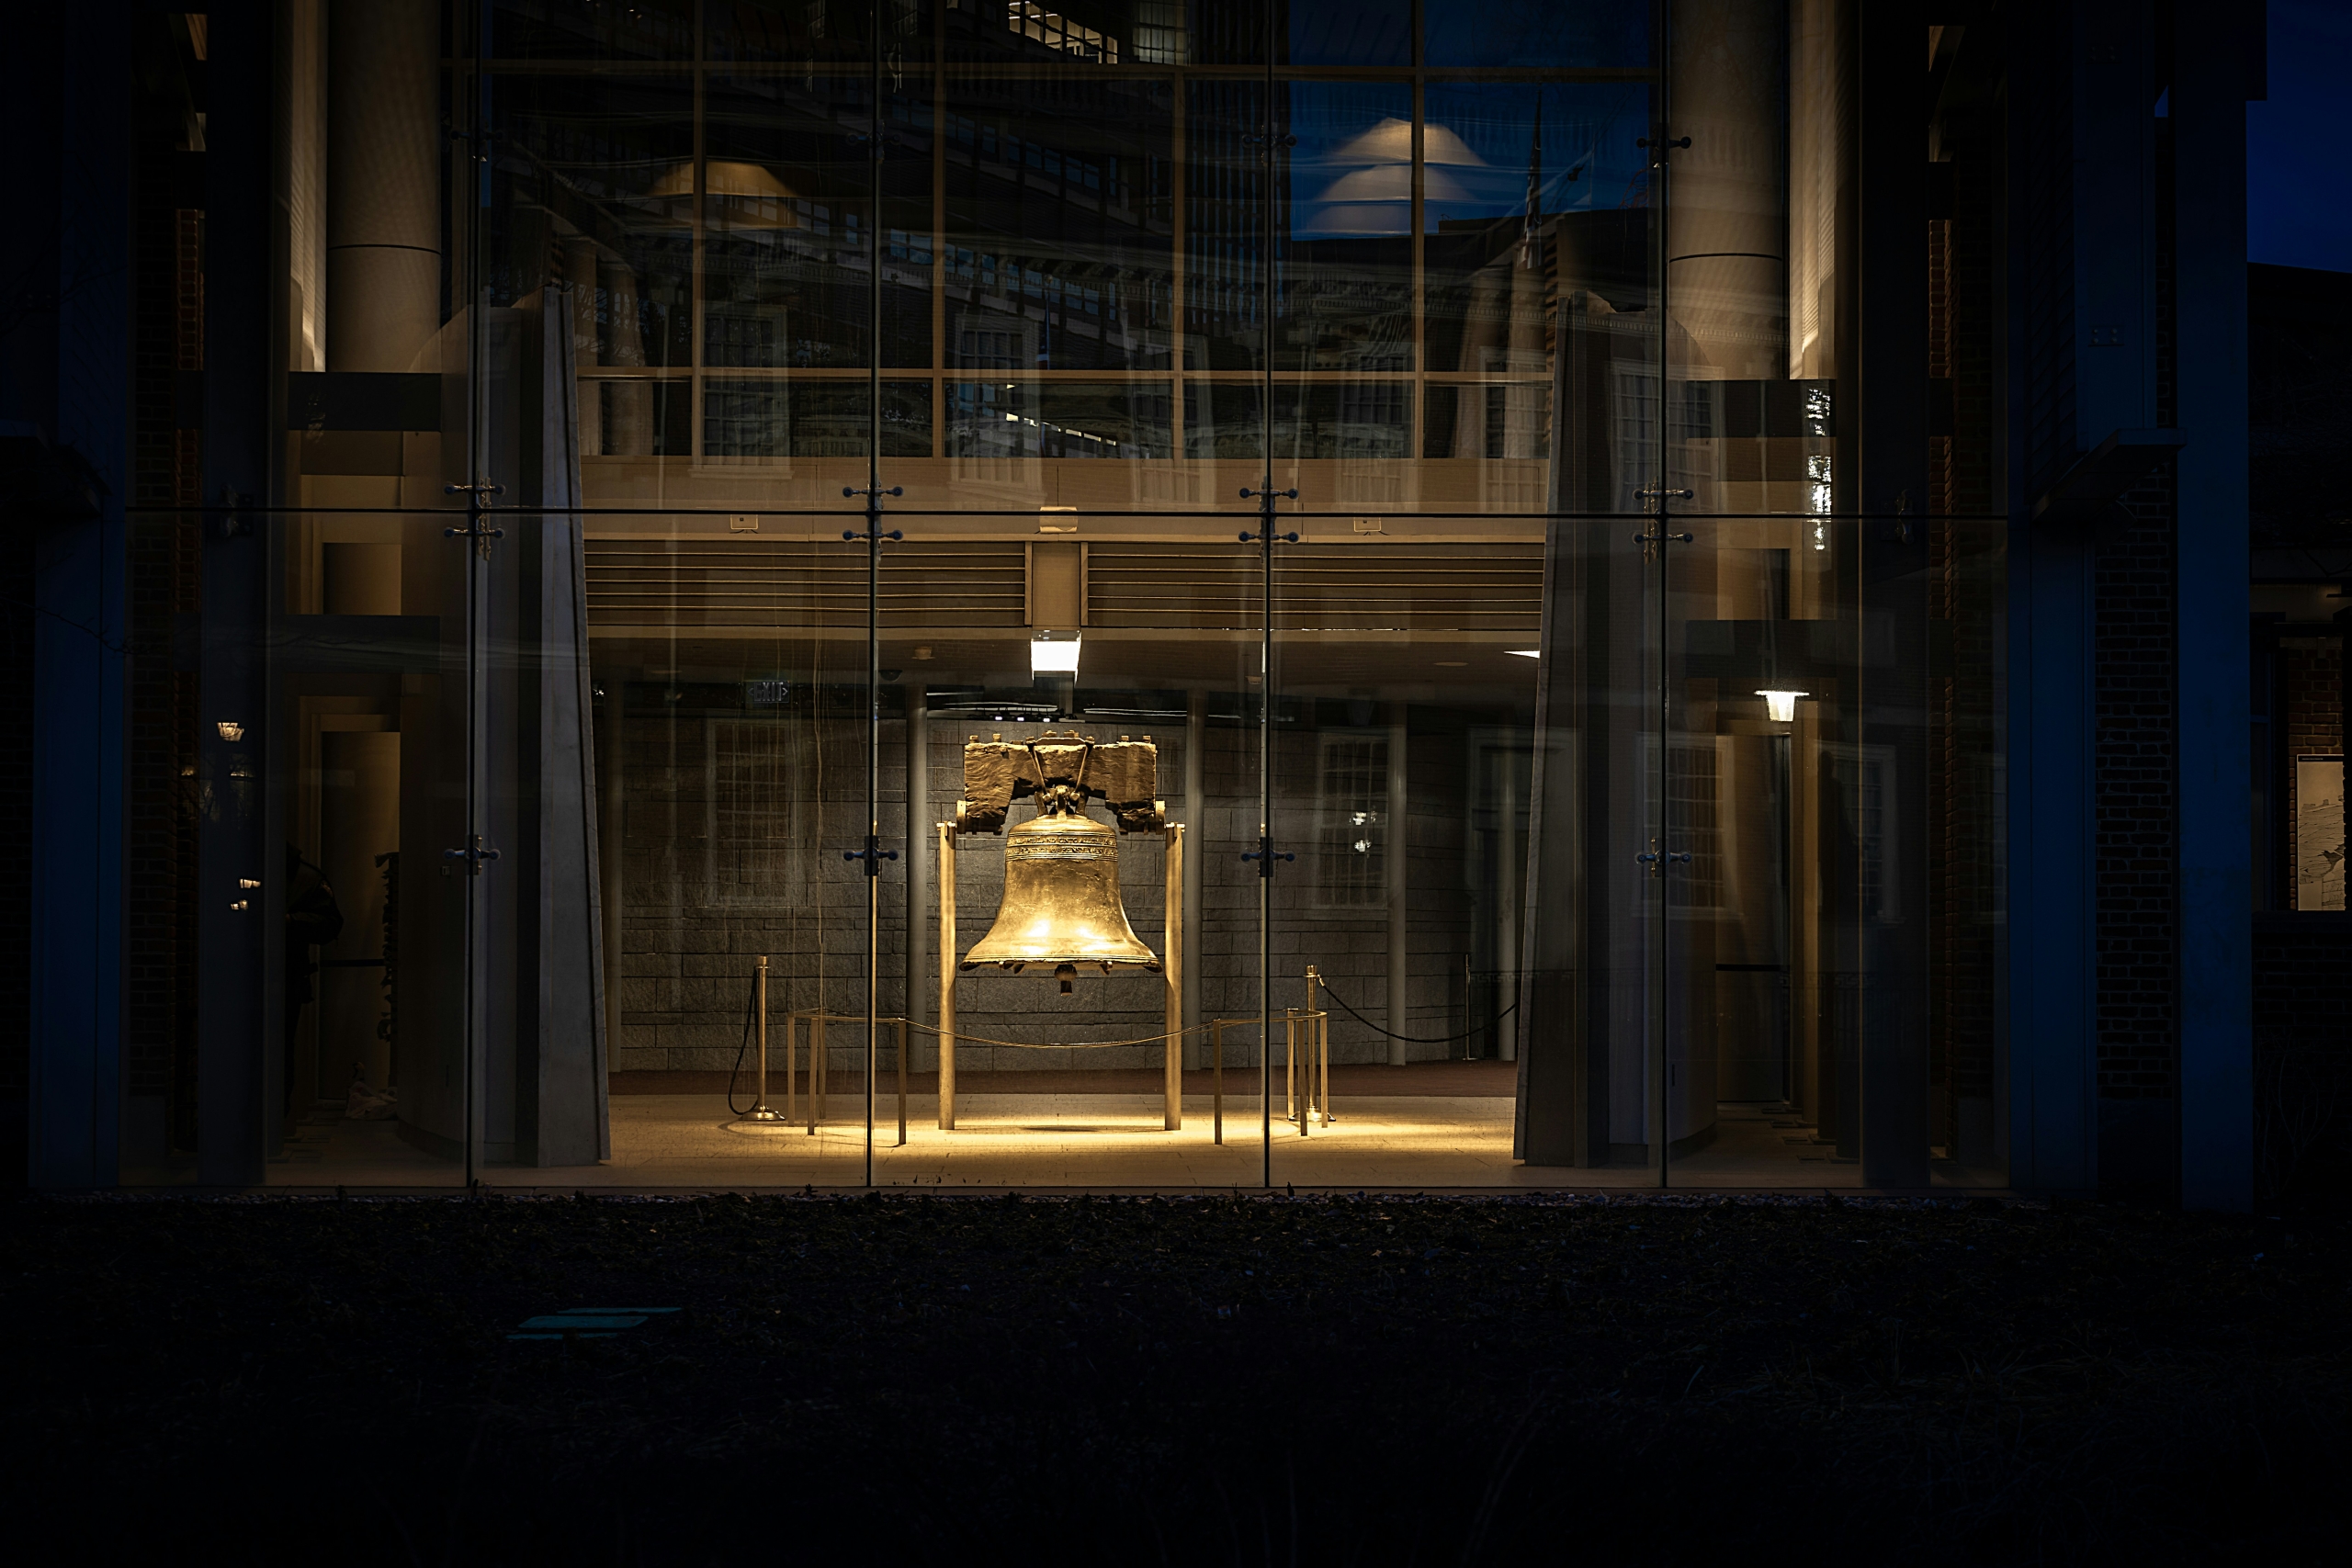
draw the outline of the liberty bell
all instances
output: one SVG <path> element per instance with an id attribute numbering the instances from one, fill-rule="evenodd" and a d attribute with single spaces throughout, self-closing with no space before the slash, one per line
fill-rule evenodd
<path id="1" fill-rule="evenodd" d="M 1164 803 L 1154 798 L 1157 752 L 1148 739 L 1108 743 L 1049 732 L 1028 743 L 971 740 L 965 750 L 965 797 L 956 807 L 957 832 L 1000 832 L 1012 800 L 1034 796 L 1039 813 L 1007 834 L 1004 892 L 994 925 L 959 963 L 965 972 L 992 964 L 1011 975 L 1033 965 L 1050 965 L 1066 995 L 1081 964 L 1099 965 L 1106 975 L 1122 966 L 1159 972 L 1162 962 L 1133 933 L 1119 896 L 1116 830 L 1085 813 L 1089 796 L 1104 798 L 1123 832 L 1152 831 L 1165 827 Z"/>

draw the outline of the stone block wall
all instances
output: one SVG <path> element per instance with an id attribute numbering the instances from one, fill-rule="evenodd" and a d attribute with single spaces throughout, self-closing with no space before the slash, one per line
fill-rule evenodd
<path id="1" fill-rule="evenodd" d="M 841 856 L 864 840 L 865 749 L 854 705 L 761 712 L 662 702 L 651 686 L 633 688 L 624 734 L 621 1032 L 611 1051 L 615 1070 L 729 1068 L 740 1048 L 754 958 L 769 954 L 772 1056 L 780 1051 L 780 1015 L 798 1007 L 858 1017 L 827 1025 L 833 1068 L 847 1071 L 863 1059 L 867 884 L 859 867 Z M 1159 1044 L 1080 1049 L 1038 1048 L 1159 1036 L 1164 1026 L 1160 980 L 1142 974 L 1081 975 L 1069 998 L 1036 973 L 1021 976 L 967 974 L 958 981 L 958 1064 L 963 1070 L 1158 1066 Z M 1277 737 L 1275 835 L 1301 858 L 1276 870 L 1271 939 L 1275 1010 L 1306 1003 L 1305 966 L 1315 964 L 1350 1005 L 1386 1028 L 1387 907 L 1318 908 L 1315 897 L 1317 733 L 1305 729 Z M 1409 765 L 1408 1035 L 1447 1037 L 1464 1029 L 1461 977 L 1476 891 L 1465 886 L 1465 768 L 1459 733 L 1414 736 Z M 1239 853 L 1256 843 L 1257 732 L 1214 723 L 1204 730 L 1204 813 L 1188 826 L 1187 849 L 1201 862 L 1200 973 L 1204 1020 L 1256 1015 L 1259 877 Z M 879 788 L 882 844 L 902 857 L 885 864 L 879 893 L 879 1011 L 935 1022 L 933 997 L 908 998 L 905 720 L 883 721 Z M 966 951 L 989 931 L 1003 895 L 1003 839 L 976 834 L 957 850 L 957 942 Z M 1122 899 L 1136 934 L 1156 952 L 1162 948 L 1164 840 L 1141 833 L 1118 840 Z M 946 817 L 960 791 L 962 747 L 972 722 L 935 716 L 927 726 L 930 818 Z M 1335 1007 L 1333 1060 L 1386 1061 L 1387 1041 Z M 1182 818 L 1183 727 L 1159 727 L 1160 793 L 1172 818 Z M 1228 1037 L 1227 1066 L 1254 1063 L 1252 1029 Z M 934 1037 L 918 1032 L 910 1063 L 919 1072 L 936 1066 Z M 739 761 L 748 750 L 772 760 L 752 765 L 762 782 L 746 793 Z M 918 890 L 927 941 L 935 930 L 932 883 Z M 1461 1054 L 1458 1044 L 1412 1044 L 1415 1059 Z M 1084 726 L 1110 739 L 1117 726 Z M 884 1067 L 895 1035 L 885 1026 Z"/>

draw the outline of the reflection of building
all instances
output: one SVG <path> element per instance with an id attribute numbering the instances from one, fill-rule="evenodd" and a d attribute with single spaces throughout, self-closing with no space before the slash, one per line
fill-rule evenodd
<path id="1" fill-rule="evenodd" d="M 1725 1180 L 2136 1187 L 2240 1204 L 2249 1181 L 2243 832 L 2236 640 L 2231 233 L 2238 51 L 2176 46 L 2131 17 L 2096 51 L 2006 13 L 1908 31 L 1881 6 L 1670 3 L 1647 27 L 1529 36 L 1524 66 L 1499 77 L 1422 42 L 1367 67 L 1251 53 L 1271 31 L 1303 58 L 1337 35 L 1227 4 L 487 7 L 492 54 L 445 56 L 439 6 L 301 4 L 278 39 L 248 17 L 140 17 L 141 75 L 109 45 L 45 57 L 125 116 L 111 128 L 57 113 L 84 167 L 130 166 L 130 236 L 60 196 L 52 226 L 129 290 L 68 289 L 7 471 L 49 530 L 18 561 L 33 655 L 26 1017 L 41 1181 L 161 1171 L 248 1181 L 359 1073 L 397 1090 L 414 1157 L 579 1165 L 617 1127 L 608 1072 L 726 1070 L 756 954 L 792 1009 L 828 1010 L 834 1066 L 862 1067 L 865 1003 L 922 1027 L 939 966 L 922 890 L 965 736 L 1055 723 L 1155 737 L 1172 816 L 1192 826 L 1187 1028 L 1314 1003 L 1303 966 L 1328 981 L 1340 1066 L 1516 1057 L 1475 1122 L 1486 1157 L 1633 1182 L 1685 1158 Z M 1159 1002 L 1114 976 L 1066 999 L 988 976 L 966 1001 L 980 1067 L 1146 1066 L 1150 1046 L 1038 1056 L 1159 1027 Z M 286 1026 L 280 863 L 288 842 L 326 871 L 347 911 L 311 1006 Z M 2333 636 L 2305 596 L 2272 634 L 2289 727 Z M 1272 601 L 1238 538 L 1264 487 L 1286 492 Z M 843 489 L 892 491 L 869 622 L 863 519 Z M 1148 846 L 1120 863 L 1141 927 L 1167 889 Z M 981 930 L 1002 867 L 974 852 L 956 886 Z M 1033 667 L 1042 632 L 1083 633 L 1075 674 Z M 866 835 L 891 849 L 867 948 Z M 1260 828 L 1291 852 L 1257 911 Z M 2318 790 L 2268 780 L 2272 833 Z M 2182 7 L 2181 41 L 2226 18 Z"/>

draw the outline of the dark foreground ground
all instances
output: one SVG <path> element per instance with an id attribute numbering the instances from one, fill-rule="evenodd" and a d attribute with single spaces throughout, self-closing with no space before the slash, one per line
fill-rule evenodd
<path id="1" fill-rule="evenodd" d="M 865 1559 L 888 1562 L 1598 1563 L 2342 1561 L 2352 1239 L 2335 1218 L 2199 1220 L 2123 1209 L 1822 1201 L 755 1199 L 525 1201 L 489 1199 L 18 1201 L 0 1210 L 6 1347 L 0 1491 L 15 1560 L 624 1564 Z M 509 1341 L 523 1319 L 571 1307 L 683 1307 L 604 1339 Z"/>

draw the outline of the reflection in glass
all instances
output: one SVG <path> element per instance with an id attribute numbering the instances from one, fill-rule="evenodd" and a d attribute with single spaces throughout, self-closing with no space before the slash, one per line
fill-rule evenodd
<path id="1" fill-rule="evenodd" d="M 1275 382 L 1272 390 L 1276 463 L 1305 459 L 1359 458 L 1402 458 L 1409 456 L 1413 384 L 1402 379 L 1325 383 Z M 1186 384 L 1185 451 L 1188 457 L 1261 459 L 1266 389 L 1259 382 L 1194 379 Z"/>
<path id="2" fill-rule="evenodd" d="M 705 168 L 705 361 L 713 366 L 842 367 L 868 364 L 872 332 L 868 226 L 873 220 L 872 170 L 863 139 L 869 84 L 865 79 L 761 75 L 713 79 L 707 90 Z M 922 98 L 894 91 L 887 97 L 889 151 L 884 162 L 883 329 L 885 366 L 929 366 L 930 345 L 929 105 Z M 668 176 L 683 186 L 691 166 Z"/>
<path id="3" fill-rule="evenodd" d="M 508 60 L 645 61 L 692 60 L 695 49 L 695 0 L 662 0 L 617 6 L 593 0 L 497 0 L 492 7 L 489 52 L 492 58 Z"/>
<path id="4" fill-rule="evenodd" d="M 1165 383 L 1091 384 L 1056 380 L 1042 382 L 951 382 L 947 455 L 957 457 L 1012 457 L 1164 459 L 1170 455 L 1170 393 Z"/>
<path id="5" fill-rule="evenodd" d="M 736 380 L 713 378 L 705 384 L 703 454 L 711 460 L 808 457 L 864 457 L 867 452 L 871 390 L 865 379 L 820 380 L 772 378 Z M 882 441 L 885 457 L 929 457 L 932 448 L 929 382 L 883 382 Z"/>
<path id="6" fill-rule="evenodd" d="M 1611 0 L 1489 0 L 1481 5 L 1464 6 L 1424 4 L 1424 62 L 1430 66 L 1637 68 L 1650 63 L 1651 7 Z"/>
<path id="7" fill-rule="evenodd" d="M 1196 368 L 1232 369 L 1259 367 L 1264 352 L 1261 299 L 1269 262 L 1273 280 L 1273 368 L 1401 373 L 1412 369 L 1411 92 L 1402 84 L 1287 82 L 1275 85 L 1271 102 L 1261 83 L 1202 82 L 1192 85 L 1187 132 L 1191 201 L 1187 239 L 1188 363 Z M 1272 137 L 1286 152 L 1272 167 L 1274 238 L 1271 258 L 1264 254 L 1265 179 L 1260 139 Z"/>
<path id="8" fill-rule="evenodd" d="M 1166 366 L 1169 357 L 1172 299 L 1168 86 L 1163 82 L 1005 79 L 956 83 L 946 118 L 945 192 L 947 366 L 958 369 L 1127 369 Z"/>
<path id="9" fill-rule="evenodd" d="M 582 373 L 620 372 L 593 384 L 582 400 L 581 447 L 589 456 L 681 456 L 687 451 L 686 386 L 628 373 L 692 366 L 693 354 L 692 93 L 681 85 L 625 79 L 521 76 L 500 78 L 492 88 L 503 131 L 492 164 L 491 303 L 515 303 L 557 276 L 573 288 L 575 355 Z"/>

